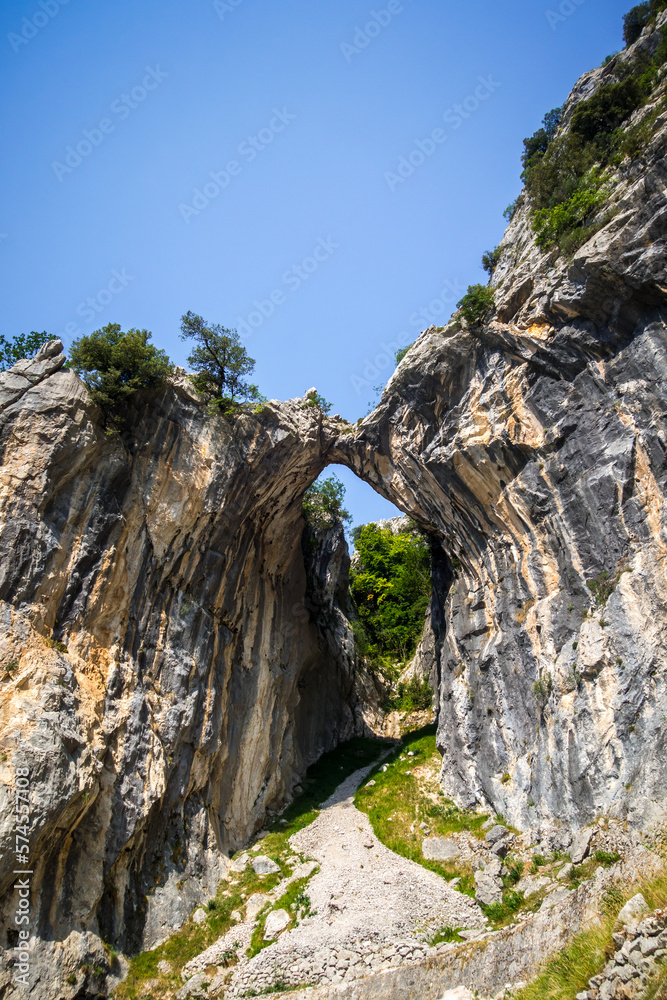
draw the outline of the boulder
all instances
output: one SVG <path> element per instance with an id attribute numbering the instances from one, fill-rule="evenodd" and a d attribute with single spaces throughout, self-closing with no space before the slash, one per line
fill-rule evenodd
<path id="1" fill-rule="evenodd" d="M 617 930 L 624 926 L 634 931 L 640 923 L 643 916 L 649 911 L 649 907 L 643 895 L 639 892 L 629 900 L 620 911 L 618 915 L 615 927 Z"/>
<path id="2" fill-rule="evenodd" d="M 428 837 L 422 840 L 422 854 L 427 860 L 448 861 L 457 858 L 460 854 L 460 849 L 457 843 L 453 840 L 442 837 Z"/>
<path id="3" fill-rule="evenodd" d="M 477 902 L 487 906 L 496 903 L 502 902 L 502 882 L 498 879 L 484 872 L 478 871 L 474 875 L 476 886 L 475 898 Z"/>
<path id="4" fill-rule="evenodd" d="M 280 872 L 279 866 L 271 859 L 265 855 L 259 855 L 252 859 L 252 866 L 256 874 L 260 875 L 275 874 Z"/>
<path id="5" fill-rule="evenodd" d="M 504 839 L 509 832 L 507 828 L 499 824 L 496 824 L 486 833 L 485 838 L 486 842 L 490 845 L 495 845 Z"/>
<path id="6" fill-rule="evenodd" d="M 588 854 L 592 837 L 595 831 L 593 827 L 579 831 L 575 837 L 570 852 L 571 860 L 573 864 L 581 863 Z"/>
<path id="7" fill-rule="evenodd" d="M 273 940 L 288 926 L 291 920 L 290 914 L 284 908 L 270 912 L 266 920 L 265 927 L 264 940 Z"/>

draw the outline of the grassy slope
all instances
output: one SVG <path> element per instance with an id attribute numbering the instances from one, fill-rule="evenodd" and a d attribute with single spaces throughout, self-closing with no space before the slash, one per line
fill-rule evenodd
<path id="1" fill-rule="evenodd" d="M 250 865 L 243 874 L 231 874 L 220 883 L 215 898 L 207 903 L 207 920 L 199 925 L 189 920 L 163 944 L 131 959 L 129 975 L 113 994 L 119 1000 L 141 1000 L 148 996 L 158 999 L 182 986 L 181 969 L 193 958 L 207 948 L 235 924 L 231 917 L 232 910 L 243 912 L 246 899 L 254 892 L 270 892 L 280 880 L 292 874 L 293 869 L 286 864 L 286 858 L 295 856 L 288 843 L 289 838 L 316 818 L 320 804 L 332 794 L 341 782 L 356 770 L 375 761 L 386 747 L 383 741 L 356 738 L 326 754 L 309 769 L 303 783 L 304 790 L 273 825 L 262 840 L 262 852 L 272 858 L 281 868 L 281 875 L 257 876 Z M 295 886 L 290 886 L 284 897 L 266 910 L 261 923 L 272 908 L 288 908 L 293 902 L 305 909 L 308 904 L 296 899 L 304 890 L 305 884 L 300 882 Z M 157 966 L 162 959 L 172 964 L 172 972 L 167 975 L 159 974 Z M 232 966 L 237 959 L 232 949 L 226 960 Z M 150 980 L 158 980 L 147 994 L 144 984 Z M 259 940 L 253 943 L 253 952 L 262 946 Z"/>

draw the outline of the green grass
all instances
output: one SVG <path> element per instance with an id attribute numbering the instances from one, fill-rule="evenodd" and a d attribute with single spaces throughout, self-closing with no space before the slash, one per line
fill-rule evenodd
<path id="1" fill-rule="evenodd" d="M 463 940 L 457 929 L 448 926 L 441 929 L 428 940 L 428 944 L 433 947 L 441 943 L 459 942 Z"/>
<path id="2" fill-rule="evenodd" d="M 308 882 L 319 869 L 315 869 L 310 876 L 293 882 L 282 896 L 271 906 L 262 911 L 252 935 L 250 947 L 247 953 L 249 957 L 253 957 L 274 941 L 264 941 L 265 926 L 268 915 L 273 911 L 283 909 L 292 915 L 292 920 L 285 930 L 289 930 L 298 924 L 299 920 L 311 913 L 310 904 L 310 899 L 304 891 Z"/>
<path id="3" fill-rule="evenodd" d="M 515 995 L 515 1000 L 573 1000 L 577 993 L 586 989 L 591 978 L 599 973 L 615 949 L 612 937 L 616 917 L 626 901 L 638 892 L 642 892 L 651 909 L 667 906 L 667 870 L 658 876 L 641 882 L 629 887 L 615 888 L 608 893 L 601 906 L 599 923 L 593 925 L 577 935 L 563 951 L 546 962 L 542 970 L 533 982 Z M 665 976 L 662 972 L 663 984 L 658 980 L 651 1000 L 657 1000 L 660 996 L 659 990 L 664 986 Z"/>
<path id="4" fill-rule="evenodd" d="M 367 781 L 357 792 L 355 803 L 359 809 L 367 814 L 379 840 L 396 853 L 418 863 L 448 880 L 460 876 L 459 890 L 474 896 L 474 882 L 472 871 L 453 862 L 441 862 L 424 859 L 420 844 L 425 835 L 418 825 L 423 821 L 430 828 L 432 836 L 447 836 L 459 831 L 467 831 L 482 840 L 483 836 L 482 827 L 489 815 L 461 810 L 439 791 L 439 802 L 434 802 L 424 791 L 413 772 L 420 765 L 428 764 L 440 770 L 441 760 L 435 744 L 435 724 L 404 735 L 403 744 L 386 759 L 388 770 L 384 772 L 377 768 L 371 773 L 376 785 L 369 788 Z M 407 757 L 407 751 L 414 752 L 414 757 Z"/>
<path id="5" fill-rule="evenodd" d="M 182 986 L 181 969 L 193 958 L 207 948 L 234 925 L 230 915 L 234 909 L 243 912 L 246 900 L 254 892 L 268 893 L 283 879 L 291 875 L 293 869 L 286 864 L 286 858 L 295 856 L 288 843 L 289 838 L 316 819 L 320 805 L 333 793 L 340 783 L 355 771 L 376 761 L 387 745 L 384 741 L 355 738 L 324 755 L 309 768 L 302 783 L 303 791 L 273 824 L 261 842 L 261 853 L 270 856 L 281 868 L 280 874 L 257 876 L 249 863 L 243 874 L 232 873 L 220 883 L 215 898 L 206 904 L 207 918 L 201 925 L 189 920 L 160 947 L 131 958 L 128 976 L 113 994 L 119 1000 L 141 1000 L 146 995 L 142 986 L 147 980 L 158 979 L 155 997 Z M 271 908 L 287 908 L 293 902 L 292 893 L 296 896 L 303 890 L 301 881 L 288 888 L 287 893 Z M 162 959 L 172 964 L 172 972 L 168 975 L 159 974 L 157 966 Z M 234 964 L 234 957 L 229 955 L 229 965 Z"/>

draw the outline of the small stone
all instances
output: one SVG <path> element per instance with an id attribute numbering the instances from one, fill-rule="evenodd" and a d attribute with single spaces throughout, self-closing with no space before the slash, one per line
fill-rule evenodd
<path id="1" fill-rule="evenodd" d="M 206 913 L 204 909 L 198 908 L 194 913 L 192 919 L 197 924 L 202 924 L 206 919 Z"/>
<path id="2" fill-rule="evenodd" d="M 232 861 L 230 865 L 230 869 L 232 872 L 239 873 L 244 871 L 250 859 L 249 855 L 246 853 L 242 853 L 239 857 Z"/>
<path id="3" fill-rule="evenodd" d="M 368 783 L 367 781 L 366 787 L 371 788 L 376 786 L 376 781 L 373 779 L 371 779 Z"/>
<path id="4" fill-rule="evenodd" d="M 573 864 L 578 864 L 582 862 L 588 853 L 592 837 L 595 831 L 593 827 L 578 832 L 574 839 L 570 852 L 571 860 Z"/>
<path id="5" fill-rule="evenodd" d="M 487 906 L 496 903 L 502 902 L 502 883 L 491 876 L 484 872 L 479 871 L 475 873 L 476 892 L 475 897 L 477 902 Z"/>
<path id="6" fill-rule="evenodd" d="M 283 909 L 271 911 L 267 917 L 265 924 L 264 940 L 273 940 L 288 926 L 291 921 L 290 913 Z"/>
<path id="7" fill-rule="evenodd" d="M 163 975 L 167 975 L 171 973 L 172 969 L 171 965 L 168 961 L 164 960 L 159 960 L 157 967 L 158 971 Z"/>
<path id="8" fill-rule="evenodd" d="M 230 919 L 231 919 L 237 922 L 241 922 L 242 921 L 242 917 L 241 913 L 237 910 L 233 910 L 230 914 Z"/>
<path id="9" fill-rule="evenodd" d="M 568 863 L 557 873 L 557 877 L 560 881 L 568 878 L 573 870 L 573 864 Z"/>
<path id="10" fill-rule="evenodd" d="M 493 845 L 501 841 L 509 832 L 506 827 L 496 823 L 486 834 L 485 839 L 487 843 Z"/>
<path id="11" fill-rule="evenodd" d="M 439 1000 L 474 1000 L 474 994 L 464 986 L 461 986 L 448 991 L 439 998 Z"/>
<path id="12" fill-rule="evenodd" d="M 258 914 L 271 899 L 268 895 L 261 893 L 253 893 L 248 899 L 246 903 L 246 918 L 250 921 L 254 921 Z"/>
<path id="13" fill-rule="evenodd" d="M 642 916 L 649 911 L 648 905 L 642 894 L 638 893 L 630 899 L 620 911 L 616 922 L 615 929 L 626 926 L 633 930 L 640 924 Z"/>
<path id="14" fill-rule="evenodd" d="M 252 859 L 252 866 L 256 874 L 261 875 L 276 874 L 280 872 L 279 866 L 271 859 L 265 855 L 259 855 Z"/>

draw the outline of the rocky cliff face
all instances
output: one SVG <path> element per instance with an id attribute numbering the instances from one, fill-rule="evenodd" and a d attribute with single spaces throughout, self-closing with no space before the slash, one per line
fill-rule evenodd
<path id="1" fill-rule="evenodd" d="M 443 755 L 442 781 L 448 793 L 461 804 L 489 803 L 515 825 L 560 838 L 604 812 L 644 827 L 664 816 L 667 761 L 664 749 L 667 732 L 665 506 L 667 427 L 667 276 L 665 272 L 667 115 L 661 114 L 643 156 L 625 161 L 611 179 L 612 202 L 601 209 L 601 230 L 570 258 L 538 249 L 524 204 L 505 233 L 503 261 L 494 276 L 497 308 L 492 318 L 472 331 L 456 317 L 444 330 L 428 329 L 414 345 L 390 381 L 379 406 L 354 439 L 339 442 L 339 455 L 361 476 L 432 532 L 441 600 L 435 603 L 440 677 L 439 745 Z M 566 123 L 578 101 L 613 76 L 605 67 L 579 80 L 565 110 Z M 645 32 L 636 48 L 655 49 L 657 33 Z"/>
<path id="2" fill-rule="evenodd" d="M 44 943 L 34 955 L 35 995 L 52 997 L 51 988 L 84 962 L 93 965 L 103 957 L 100 936 L 125 951 L 150 946 L 183 921 L 195 903 L 213 891 L 225 866 L 225 854 L 245 841 L 271 811 L 283 805 L 308 764 L 339 741 L 366 729 L 355 681 L 355 651 L 337 600 L 345 586 L 348 557 L 342 534 L 317 539 L 307 566 L 302 551 L 301 494 L 322 469 L 326 433 L 319 412 L 299 401 L 273 405 L 259 418 L 247 416 L 233 424 L 210 418 L 185 379 L 137 408 L 132 438 L 108 437 L 80 379 L 63 369 L 57 341 L 36 358 L 1 376 L 0 591 L 2 688 L 0 817 L 2 845 L 3 946 L 14 942 L 14 790 L 18 767 L 30 770 L 31 834 L 31 917 Z M 359 672 L 359 689 L 376 702 L 372 681 Z"/>
<path id="3" fill-rule="evenodd" d="M 355 429 L 325 418 L 302 400 L 270 404 L 263 415 L 211 419 L 185 379 L 138 403 L 130 439 L 108 437 L 81 381 L 63 369 L 58 344 L 0 377 L 0 655 L 2 698 L 0 725 L 0 892 L 6 944 L 14 944 L 14 801 L 17 767 L 30 770 L 32 917 L 40 943 L 33 962 L 32 997 L 69 996 L 67 973 L 103 957 L 101 937 L 128 951 L 153 944 L 179 923 L 216 884 L 228 850 L 239 845 L 283 804 L 311 759 L 372 721 L 373 681 L 358 669 L 342 602 L 347 555 L 340 535 L 316 539 L 304 555 L 301 496 L 327 463 L 344 463 L 423 526 L 433 541 L 434 594 L 426 646 L 438 690 L 444 789 L 461 804 L 489 804 L 515 825 L 561 841 L 603 812 L 643 828 L 664 816 L 667 781 L 666 581 L 667 381 L 666 169 L 667 121 L 663 115 L 642 158 L 622 163 L 614 182 L 614 214 L 571 261 L 537 248 L 524 207 L 505 234 L 506 255 L 494 278 L 498 310 L 473 330 L 458 321 L 422 334 L 389 383 L 378 408 Z M 606 78 L 600 69 L 580 80 L 565 113 Z M 11 996 L 6 954 L 0 989 Z"/>

